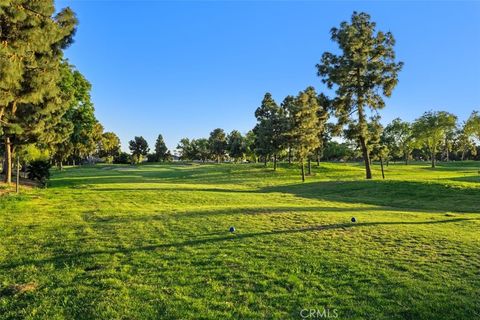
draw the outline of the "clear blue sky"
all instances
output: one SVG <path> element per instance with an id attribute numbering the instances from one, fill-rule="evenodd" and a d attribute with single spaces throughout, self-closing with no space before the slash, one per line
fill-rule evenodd
<path id="1" fill-rule="evenodd" d="M 480 109 L 480 2 L 440 1 L 369 2 L 227 1 L 171 1 L 57 1 L 57 7 L 71 6 L 77 14 L 80 22 L 74 45 L 67 50 L 67 57 L 93 84 L 92 98 L 95 104 L 97 116 L 107 131 L 113 131 L 120 136 L 124 150 L 128 149 L 128 141 L 136 135 L 145 136 L 152 148 L 158 133 L 162 133 L 169 148 L 174 149 L 181 137 L 197 138 L 207 136 L 212 129 L 220 127 L 228 131 L 237 129 L 244 133 L 255 125 L 254 111 L 268 90 L 279 103 L 287 94 L 295 94 L 310 84 L 323 92 L 325 88 L 316 74 L 315 66 L 324 51 L 334 51 L 338 48 L 330 40 L 329 32 L 332 27 L 349 18 L 354 10 L 368 12 L 377 23 L 378 29 L 392 32 L 397 40 L 396 50 L 398 58 L 405 63 L 399 84 L 381 114 L 385 123 L 398 116 L 406 120 L 413 120 L 427 110 L 435 109 L 453 112 L 463 121 L 473 109 Z"/>

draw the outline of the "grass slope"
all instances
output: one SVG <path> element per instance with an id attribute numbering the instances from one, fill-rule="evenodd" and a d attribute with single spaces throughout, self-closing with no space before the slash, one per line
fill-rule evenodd
<path id="1" fill-rule="evenodd" d="M 480 317 L 480 179 L 477 163 L 446 164 L 432 170 L 425 165 L 391 165 L 386 168 L 387 180 L 365 181 L 363 167 L 355 164 L 322 164 L 302 185 L 297 167 L 281 166 L 276 173 L 259 165 L 183 165 L 104 166 L 73 168 L 55 173 L 48 189 L 25 190 L 22 195 L 4 195 L 0 199 L 0 319 L 255 319 L 301 319 L 301 309 L 335 309 L 340 319 L 471 319 Z M 229 226 L 236 226 L 237 233 L 228 233 Z M 353 215 L 359 221 L 354 224 L 349 222 Z"/>

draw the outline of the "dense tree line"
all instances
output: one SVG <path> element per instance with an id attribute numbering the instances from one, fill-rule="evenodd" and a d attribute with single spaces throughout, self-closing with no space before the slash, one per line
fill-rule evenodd
<path id="1" fill-rule="evenodd" d="M 101 156 L 110 162 L 119 150 L 119 140 L 114 133 L 104 133 L 103 128 L 94 115 L 94 108 L 90 98 L 91 85 L 78 70 L 64 58 L 63 51 L 72 44 L 78 21 L 73 11 L 69 7 L 56 12 L 53 1 L 8 0 L 0 2 L 0 128 L 1 146 L 3 150 L 3 170 L 7 184 L 12 181 L 12 171 L 14 159 L 17 169 L 37 160 L 58 164 L 60 168 L 64 162 L 78 163 L 95 156 Z M 37 162 L 36 167 L 46 168 Z"/>
<path id="2" fill-rule="evenodd" d="M 385 107 L 384 97 L 390 97 L 398 81 L 398 75 L 404 63 L 396 61 L 394 49 L 395 41 L 391 32 L 377 31 L 368 14 L 354 12 L 350 22 L 342 22 L 339 28 L 331 28 L 331 39 L 339 45 L 340 54 L 324 53 L 317 67 L 317 74 L 329 89 L 334 89 L 335 97 L 329 98 L 325 93 L 317 93 L 312 86 L 294 96 L 286 96 L 281 104 L 277 104 L 268 91 L 255 112 L 257 125 L 243 137 L 236 129 L 226 136 L 222 129 L 215 129 L 208 139 L 182 139 L 177 148 L 182 159 L 203 161 L 214 159 L 218 162 L 226 159 L 256 161 L 273 162 L 273 170 L 277 170 L 277 160 L 299 161 L 302 179 L 305 180 L 305 163 L 307 163 L 307 174 L 311 174 L 311 162 L 315 160 L 363 160 L 367 179 L 372 178 L 371 166 L 372 160 L 378 160 L 382 166 L 390 161 L 404 160 L 407 165 L 410 159 L 429 160 L 433 168 L 438 158 L 446 161 L 476 158 L 479 147 L 474 143 L 480 139 L 480 114 L 474 111 L 468 120 L 459 126 L 456 115 L 442 111 L 427 111 L 412 123 L 396 119 L 383 128 L 378 111 Z M 327 121 L 331 118 L 337 119 L 335 123 Z"/>

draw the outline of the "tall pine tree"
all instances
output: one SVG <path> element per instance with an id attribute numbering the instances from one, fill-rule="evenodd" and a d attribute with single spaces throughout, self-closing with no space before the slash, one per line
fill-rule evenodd
<path id="1" fill-rule="evenodd" d="M 320 141 L 318 131 L 319 120 L 317 115 L 319 107 L 317 95 L 313 87 L 309 87 L 304 91 L 300 92 L 296 98 L 294 103 L 290 104 L 291 123 L 290 132 L 291 141 L 294 146 L 296 156 L 301 166 L 301 173 L 302 181 L 305 181 L 305 168 L 304 163 L 320 145 Z"/>
<path id="2" fill-rule="evenodd" d="M 167 153 L 168 149 L 161 134 L 159 134 L 156 141 L 155 146 L 155 155 L 156 161 L 165 161 L 167 156 Z"/>
<path id="3" fill-rule="evenodd" d="M 354 12 L 351 18 L 351 22 L 342 22 L 339 28 L 331 28 L 331 39 L 337 43 L 342 52 L 339 56 L 329 52 L 322 54 L 321 63 L 317 65 L 318 73 L 330 89 L 336 86 L 336 98 L 333 105 L 335 115 L 338 119 L 340 124 L 350 124 L 356 126 L 357 138 L 361 147 L 364 160 L 367 180 L 372 178 L 368 148 L 367 149 L 368 139 L 367 109 L 374 110 L 382 109 L 385 105 L 383 96 L 389 97 L 398 81 L 398 74 L 404 64 L 395 61 L 394 45 L 395 41 L 393 35 L 389 32 L 376 31 L 376 23 L 371 21 L 368 14 Z"/>
<path id="4" fill-rule="evenodd" d="M 61 75 L 60 70 L 62 50 L 72 43 L 72 39 L 77 22 L 75 16 L 71 10 L 67 8 L 54 15 L 55 9 L 52 1 L 40 1 L 12 0 L 0 2 L 0 58 L 2 62 L 0 66 L 0 133 L 3 137 L 6 157 L 6 182 L 11 183 L 11 174 L 12 140 L 23 134 L 24 124 L 20 121 L 26 117 L 18 117 L 16 112 L 23 112 L 23 116 L 28 113 L 21 110 L 25 108 L 44 109 L 48 109 L 59 104 L 51 103 L 58 93 L 58 83 Z"/>

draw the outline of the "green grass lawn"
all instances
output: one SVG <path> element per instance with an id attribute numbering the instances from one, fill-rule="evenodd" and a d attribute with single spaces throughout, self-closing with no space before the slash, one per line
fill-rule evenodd
<path id="1" fill-rule="evenodd" d="M 0 197 L 0 319 L 301 319 L 301 309 L 334 310 L 340 319 L 480 319 L 480 162 L 446 163 L 433 170 L 426 164 L 386 166 L 386 180 L 365 181 L 362 165 L 322 163 L 302 185 L 297 167 L 282 165 L 276 173 L 259 165 L 174 165 L 108 166 L 69 168 L 62 172 L 55 172 L 48 189 L 25 189 L 21 195 L 8 194 Z M 375 164 L 374 177 L 380 177 L 379 166 Z M 238 229 L 233 235 L 228 232 L 230 225 Z M 354 215 L 358 223 L 349 222 Z"/>

